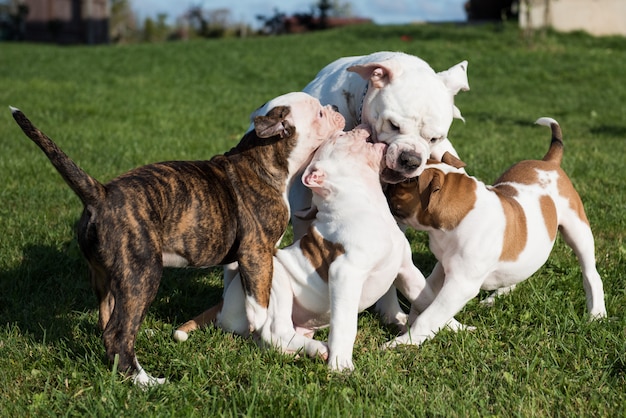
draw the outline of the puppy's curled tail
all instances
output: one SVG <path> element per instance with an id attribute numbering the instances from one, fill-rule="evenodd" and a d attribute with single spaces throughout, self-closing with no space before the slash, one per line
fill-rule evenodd
<path id="1" fill-rule="evenodd" d="M 78 196 L 85 206 L 94 204 L 101 199 L 105 194 L 105 187 L 98 181 L 92 177 L 74 163 L 49 137 L 35 127 L 29 119 L 18 109 L 10 106 L 13 117 L 26 135 L 40 147 L 69 186 Z"/>
<path id="2" fill-rule="evenodd" d="M 543 158 L 544 162 L 545 161 L 553 162 L 559 165 L 561 164 L 563 153 L 563 146 L 562 134 L 561 129 L 557 121 L 551 118 L 547 117 L 543 117 L 538 119 L 535 123 L 540 125 L 547 126 L 551 127 L 552 137 L 550 147 L 547 153 Z"/>

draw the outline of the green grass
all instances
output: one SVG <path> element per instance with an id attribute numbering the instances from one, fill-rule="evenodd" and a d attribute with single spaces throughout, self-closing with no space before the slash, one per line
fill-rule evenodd
<path id="1" fill-rule="evenodd" d="M 5 416 L 212 416 L 216 415 L 287 416 L 624 416 L 626 412 L 626 273 L 626 208 L 624 164 L 626 149 L 626 87 L 623 74 L 626 51 L 625 38 L 592 38 L 582 34 L 549 34 L 529 45 L 515 27 L 394 26 L 390 27 L 363 26 L 299 36 L 102 47 L 66 47 L 0 43 L 0 121 L 0 415 Z M 161 160 L 206 158 L 233 147 L 247 127 L 249 113 L 273 96 L 302 88 L 327 63 L 341 56 L 370 53 L 379 50 L 400 50 L 420 56 L 441 71 L 467 58 L 471 90 L 456 97 L 467 123 L 455 121 L 449 134 L 471 173 L 488 182 L 517 160 L 543 157 L 549 142 L 549 130 L 532 125 L 539 116 L 556 117 L 564 131 L 566 151 L 563 164 L 583 198 L 596 238 L 598 269 L 603 277 L 610 320 L 588 323 L 579 267 L 571 251 L 559 240 L 547 265 L 510 295 L 487 309 L 473 300 L 456 318 L 479 328 L 474 333 L 443 332 L 422 346 L 380 351 L 377 347 L 394 335 L 372 313 L 361 314 L 354 358 L 357 370 L 349 375 L 329 373 L 320 361 L 304 358 L 297 359 L 258 349 L 252 341 L 212 329 L 198 332 L 185 344 L 177 344 L 169 337 L 175 327 L 213 303 L 221 293 L 220 270 L 167 270 L 159 294 L 138 336 L 137 354 L 148 371 L 168 378 L 171 383 L 143 393 L 108 367 L 96 325 L 97 311 L 86 269 L 72 232 L 82 206 L 40 151 L 23 135 L 10 116 L 8 105 L 18 106 L 86 170 L 104 182 L 138 165 Z M 417 265 L 428 273 L 434 262 L 422 233 L 408 232 Z M 402 42 L 401 35 L 410 35 L 413 41 Z"/>

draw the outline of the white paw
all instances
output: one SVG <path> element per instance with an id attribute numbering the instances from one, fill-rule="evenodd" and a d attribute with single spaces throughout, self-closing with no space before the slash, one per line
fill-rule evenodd
<path id="1" fill-rule="evenodd" d="M 465 325 L 457 321 L 456 319 L 452 318 L 446 325 L 447 328 L 454 332 L 465 331 L 472 331 L 476 330 L 476 327 L 472 326 Z"/>
<path id="2" fill-rule="evenodd" d="M 187 332 L 179 330 L 175 330 L 177 331 L 174 331 L 173 336 L 174 340 L 178 341 L 179 342 L 183 342 L 187 340 L 189 336 Z"/>
<path id="3" fill-rule="evenodd" d="M 331 371 L 344 372 L 349 372 L 354 370 L 354 366 L 351 359 L 340 359 L 339 357 L 335 357 L 331 356 L 328 361 L 328 367 Z"/>
<path id="4" fill-rule="evenodd" d="M 258 304 L 252 297 L 247 297 L 246 302 L 246 316 L 248 320 L 249 324 L 249 332 L 252 333 L 258 330 L 261 330 L 267 319 L 267 309 Z"/>
<path id="5" fill-rule="evenodd" d="M 159 385 L 166 383 L 166 379 L 162 378 L 155 378 L 151 376 L 142 368 L 137 372 L 134 375 L 132 379 L 132 383 L 144 390 L 154 386 Z"/>
<path id="6" fill-rule="evenodd" d="M 598 320 L 603 319 L 607 317 L 607 314 L 605 310 L 600 310 L 602 311 L 594 312 L 592 311 L 590 314 L 590 318 L 593 322 L 593 320 Z"/>

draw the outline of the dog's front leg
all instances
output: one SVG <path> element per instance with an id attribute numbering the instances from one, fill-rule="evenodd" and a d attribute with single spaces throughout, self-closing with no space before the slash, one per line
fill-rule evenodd
<path id="1" fill-rule="evenodd" d="M 358 277 L 367 277 L 367 273 L 347 266 L 348 262 L 344 260 L 344 262 L 331 265 L 329 278 L 330 316 L 330 327 L 328 343 L 329 350 L 328 367 L 332 370 L 354 370 L 352 359 L 353 347 L 357 332 L 359 305 L 363 286 Z"/>
<path id="2" fill-rule="evenodd" d="M 408 316 L 402 309 L 399 302 L 395 285 L 391 287 L 376 303 L 374 309 L 381 317 L 385 324 L 396 326 L 403 334 L 407 329 L 406 327 Z"/>
<path id="3" fill-rule="evenodd" d="M 440 291 L 445 281 L 445 272 L 442 263 L 438 261 L 433 270 L 426 280 L 426 288 L 415 298 L 407 297 L 413 301 L 411 307 L 408 322 L 408 326 L 412 325 L 419 314 L 425 310 L 432 302 Z M 475 327 L 462 324 L 452 317 L 445 326 L 454 332 L 466 330 L 471 331 L 475 330 Z"/>
<path id="4" fill-rule="evenodd" d="M 275 259 L 272 289 L 268 311 L 268 318 L 263 326 L 259 331 L 263 343 L 274 347 L 287 354 L 297 354 L 303 351 L 310 357 L 320 357 L 325 360 L 328 358 L 328 350 L 326 344 L 300 334 L 295 331 L 294 323 L 292 317 L 298 315 L 293 311 L 299 309 L 294 304 L 294 295 L 289 274 L 283 265 Z"/>
<path id="5" fill-rule="evenodd" d="M 271 285 L 273 274 L 273 248 L 266 246 L 260 249 L 257 245 L 257 250 L 242 254 L 239 258 L 239 271 L 243 287 L 246 295 L 245 302 L 245 309 L 250 328 L 250 333 L 261 329 L 267 318 L 267 310 L 269 305 Z"/>
<path id="6" fill-rule="evenodd" d="M 432 338 L 438 331 L 446 326 L 451 326 L 454 330 L 456 324 L 460 325 L 461 330 L 463 326 L 457 323 L 453 316 L 460 311 L 470 299 L 478 295 L 482 281 L 478 279 L 472 279 L 452 273 L 447 276 L 441 289 L 430 305 L 420 313 L 410 327 L 409 331 L 386 344 L 387 348 L 396 346 L 400 344 L 406 344 L 419 345 L 428 339 Z"/>

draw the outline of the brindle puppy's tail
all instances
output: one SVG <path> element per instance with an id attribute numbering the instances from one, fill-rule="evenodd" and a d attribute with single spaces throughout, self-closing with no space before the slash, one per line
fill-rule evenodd
<path id="1" fill-rule="evenodd" d="M 559 125 L 557 121 L 551 118 L 547 117 L 543 117 L 538 119 L 535 123 L 540 125 L 547 126 L 551 127 L 552 137 L 550 147 L 547 153 L 542 160 L 555 163 L 559 165 L 561 164 L 563 153 L 563 146 L 562 133 Z"/>
<path id="2" fill-rule="evenodd" d="M 81 200 L 85 206 L 94 204 L 105 196 L 105 187 L 98 181 L 92 177 L 80 168 L 46 135 L 35 127 L 27 117 L 18 108 L 10 107 L 13 117 L 26 135 L 39 146 L 46 155 L 65 181 Z"/>

